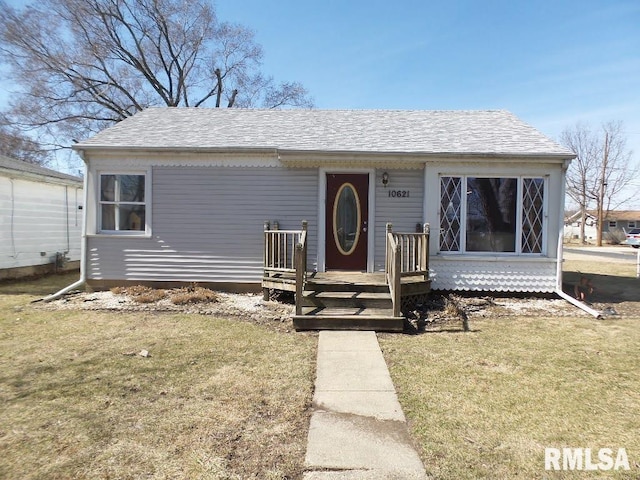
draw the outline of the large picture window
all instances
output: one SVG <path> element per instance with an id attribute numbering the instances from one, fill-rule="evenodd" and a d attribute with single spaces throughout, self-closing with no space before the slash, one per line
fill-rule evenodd
<path id="1" fill-rule="evenodd" d="M 544 203 L 545 183 L 543 178 L 450 176 L 441 176 L 440 181 L 440 239 L 439 246 L 441 252 L 482 252 L 528 254 L 543 254 L 544 220 Z"/>
<path id="2" fill-rule="evenodd" d="M 146 215 L 145 174 L 100 174 L 100 198 L 99 223 L 101 232 L 126 232 L 137 233 L 146 231 Z"/>

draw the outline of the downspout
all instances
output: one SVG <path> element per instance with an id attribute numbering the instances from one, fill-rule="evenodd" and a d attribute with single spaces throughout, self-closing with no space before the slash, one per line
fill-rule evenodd
<path id="1" fill-rule="evenodd" d="M 82 287 L 86 282 L 86 274 L 87 264 L 86 260 L 87 244 L 86 228 L 87 224 L 87 201 L 89 193 L 88 190 L 88 169 L 85 162 L 85 173 L 83 181 L 84 195 L 84 201 L 82 217 L 81 255 L 80 262 L 80 279 L 72 284 L 51 295 L 45 297 L 41 299 L 35 300 L 35 302 L 43 301 L 44 302 L 49 302 L 59 298 L 71 291 Z M 81 151 L 78 153 L 84 161 L 84 157 Z"/>
<path id="2" fill-rule="evenodd" d="M 596 318 L 601 318 L 601 313 L 591 308 L 587 305 L 579 301 L 573 297 L 565 293 L 562 288 L 563 273 L 562 269 L 563 257 L 563 247 L 564 209 L 564 203 L 566 184 L 565 176 L 568 166 L 568 161 L 565 161 L 562 170 L 562 193 L 561 191 L 562 207 L 559 222 L 559 228 L 557 254 L 556 290 L 556 294 L 570 303 L 588 313 Z"/>
<path id="3" fill-rule="evenodd" d="M 70 231 L 69 222 L 70 218 L 69 211 L 69 197 L 68 190 L 69 188 L 67 184 L 65 187 L 65 208 L 66 232 L 67 254 L 71 251 Z"/>
<path id="4" fill-rule="evenodd" d="M 15 233 L 15 195 L 14 180 L 13 178 L 9 178 L 10 183 L 11 187 L 11 207 L 10 226 L 11 242 L 12 254 L 13 252 L 12 258 L 16 259 L 18 254 L 16 250 Z"/>

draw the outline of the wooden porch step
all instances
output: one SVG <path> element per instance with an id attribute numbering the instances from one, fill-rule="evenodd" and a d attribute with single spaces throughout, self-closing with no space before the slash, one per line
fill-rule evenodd
<path id="1" fill-rule="evenodd" d="M 383 273 L 364 274 L 360 273 L 339 273 L 331 272 L 329 273 L 315 273 L 307 277 L 305 288 L 307 290 L 314 290 L 320 292 L 339 292 L 343 291 L 356 292 L 385 293 L 390 291 Z"/>
<path id="2" fill-rule="evenodd" d="M 404 328 L 404 317 L 394 317 L 391 309 L 367 308 L 346 308 L 342 307 L 326 308 L 304 307 L 301 315 L 293 315 L 293 325 L 296 330 L 367 330 L 393 332 L 402 332 Z"/>
<path id="3" fill-rule="evenodd" d="M 309 275 L 305 284 L 305 290 L 300 298 L 301 314 L 293 316 L 293 323 L 296 330 L 364 330 L 402 332 L 404 328 L 404 317 L 393 317 L 393 304 L 384 273 L 334 272 L 323 272 Z"/>
<path id="4" fill-rule="evenodd" d="M 305 291 L 302 297 L 301 302 L 302 306 L 317 307 L 343 307 L 366 308 L 391 309 L 393 308 L 391 296 L 387 287 L 387 292 L 349 291 Z"/>
<path id="5" fill-rule="evenodd" d="M 307 281 L 304 287 L 308 290 L 312 290 L 326 292 L 339 292 L 347 290 L 351 292 L 358 292 L 381 293 L 389 292 L 389 288 L 386 283 L 378 284 L 354 283 L 338 283 Z"/>

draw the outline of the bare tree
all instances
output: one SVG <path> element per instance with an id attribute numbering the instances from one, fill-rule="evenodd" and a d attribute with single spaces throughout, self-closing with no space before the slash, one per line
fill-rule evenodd
<path id="1" fill-rule="evenodd" d="M 573 151 L 576 157 L 571 163 L 566 176 L 567 188 L 567 194 L 577 205 L 581 214 L 580 229 L 580 242 L 585 243 L 585 228 L 587 212 L 593 200 L 590 194 L 596 187 L 594 172 L 596 170 L 600 154 L 597 138 L 590 129 L 589 125 L 577 123 L 575 127 L 562 131 L 560 139 L 561 143 Z"/>
<path id="2" fill-rule="evenodd" d="M 311 107 L 312 103 L 302 85 L 288 82 L 278 83 L 260 72 L 263 50 L 255 41 L 253 32 L 242 26 L 219 21 L 209 0 L 42 0 L 18 11 L 0 0 L 0 50 L 3 62 L 10 67 L 10 76 L 24 91 L 11 104 L 8 114 L 16 126 L 42 129 L 62 147 L 71 139 L 84 137 L 150 106 L 220 107 L 227 106 L 275 108 L 288 107 Z"/>
<path id="3" fill-rule="evenodd" d="M 7 125 L 0 123 L 0 155 L 25 161 L 29 163 L 44 165 L 50 160 L 48 152 L 42 148 L 38 142 L 18 131 L 11 128 Z"/>
<path id="4" fill-rule="evenodd" d="M 635 178 L 638 173 L 638 167 L 631 164 L 631 153 L 626 146 L 626 139 L 622 123 L 613 121 L 604 124 L 597 130 L 593 130 L 586 124 L 579 124 L 562 132 L 560 141 L 578 156 L 571 164 L 567 173 L 567 193 L 571 199 L 575 201 L 581 213 L 581 224 L 580 239 L 583 243 L 585 236 L 584 227 L 588 210 L 594 206 L 597 212 L 598 222 L 597 245 L 602 245 L 602 229 L 607 212 L 620 206 L 632 198 L 624 195 L 624 190 Z"/>

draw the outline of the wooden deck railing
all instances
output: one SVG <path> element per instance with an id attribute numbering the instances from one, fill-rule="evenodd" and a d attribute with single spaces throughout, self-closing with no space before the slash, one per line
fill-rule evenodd
<path id="1" fill-rule="evenodd" d="M 272 225 L 266 221 L 264 225 L 264 256 L 263 272 L 264 277 L 275 277 L 287 280 L 291 283 L 295 282 L 296 302 L 296 314 L 300 308 L 298 300 L 301 297 L 306 279 L 307 261 L 307 231 L 308 225 L 307 221 L 302 221 L 302 230 L 280 230 L 277 222 Z"/>
<path id="2" fill-rule="evenodd" d="M 306 237 L 307 221 L 302 221 L 302 230 L 279 230 L 277 222 L 272 226 L 267 222 L 265 222 L 264 239 L 264 263 L 263 268 L 266 273 L 294 273 L 296 269 L 295 256 L 296 246 L 300 241 L 302 236 Z"/>
<path id="3" fill-rule="evenodd" d="M 386 279 L 392 298 L 394 316 L 401 316 L 401 285 L 403 277 L 421 276 L 426 281 L 429 277 L 429 224 L 423 224 L 422 232 L 414 233 L 393 233 L 392 224 L 388 223 L 386 227 Z"/>
<path id="4" fill-rule="evenodd" d="M 295 303 L 295 307 L 296 315 L 302 315 L 302 298 L 304 290 L 304 286 L 306 281 L 307 265 L 307 222 L 303 220 L 302 230 L 295 248 L 295 264 L 296 280 Z"/>
<path id="5" fill-rule="evenodd" d="M 393 307 L 393 316 L 396 317 L 400 316 L 401 304 L 401 259 L 400 246 L 393 234 L 389 231 L 390 223 L 387 227 L 386 254 L 386 265 L 385 269 L 386 275 L 386 279 L 391 295 Z"/>

